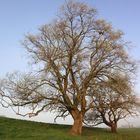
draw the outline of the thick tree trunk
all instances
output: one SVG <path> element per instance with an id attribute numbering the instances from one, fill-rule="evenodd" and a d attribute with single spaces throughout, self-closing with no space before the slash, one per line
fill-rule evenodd
<path id="1" fill-rule="evenodd" d="M 112 123 L 111 126 L 111 132 L 113 133 L 117 133 L 117 124 L 116 123 Z"/>
<path id="2" fill-rule="evenodd" d="M 72 135 L 81 135 L 82 131 L 82 121 L 83 117 L 81 113 L 79 114 L 75 114 L 73 118 L 74 120 L 74 122 L 70 132 Z"/>

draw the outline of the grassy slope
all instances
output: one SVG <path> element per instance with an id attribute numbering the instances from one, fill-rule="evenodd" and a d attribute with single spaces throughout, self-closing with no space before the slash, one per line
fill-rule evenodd
<path id="1" fill-rule="evenodd" d="M 0 140 L 140 140 L 140 129 L 136 128 L 130 129 L 119 129 L 118 134 L 111 134 L 109 130 L 108 129 L 98 128 L 84 128 L 82 136 L 72 136 L 68 133 L 70 128 L 70 126 L 62 125 L 57 125 L 41 123 L 27 121 L 11 119 L 2 117 L 0 117 Z"/>

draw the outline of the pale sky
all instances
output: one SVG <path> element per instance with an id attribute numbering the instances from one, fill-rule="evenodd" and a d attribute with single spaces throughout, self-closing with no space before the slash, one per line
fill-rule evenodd
<path id="1" fill-rule="evenodd" d="M 0 0 L 0 67 L 1 65 L 0 74 L 1 78 L 8 72 L 12 72 L 16 70 L 21 71 L 25 71 L 28 67 L 27 61 L 28 61 L 21 43 L 27 33 L 36 33 L 38 28 L 42 25 L 48 23 L 55 18 L 58 13 L 59 8 L 66 0 Z M 96 8 L 98 12 L 98 17 L 102 18 L 106 20 L 111 23 L 115 29 L 121 29 L 125 33 L 124 37 L 125 41 L 129 41 L 132 42 L 131 56 L 138 60 L 140 57 L 140 17 L 140 0 L 77 0 L 86 3 Z M 47 114 L 43 113 L 37 117 L 33 118 L 33 120 L 48 122 L 53 122 L 52 114 Z M 0 105 L 0 115 L 3 115 L 11 117 L 17 117 L 10 109 L 3 109 Z M 140 86 L 140 66 L 139 68 L 136 81 L 137 81 L 137 85 L 135 87 L 136 92 L 140 94 L 139 88 Z M 58 122 L 63 123 L 69 123 L 72 121 L 69 119 L 65 121 L 60 119 Z M 138 119 L 130 119 L 130 123 L 137 123 Z M 22 119 L 24 118 L 17 116 Z M 136 124 L 139 125 L 140 127 L 140 124 Z"/>

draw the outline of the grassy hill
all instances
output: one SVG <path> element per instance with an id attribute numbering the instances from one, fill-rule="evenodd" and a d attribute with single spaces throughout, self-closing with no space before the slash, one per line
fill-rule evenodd
<path id="1" fill-rule="evenodd" d="M 140 128 L 123 129 L 119 129 L 118 133 L 116 134 L 111 134 L 110 130 L 103 128 L 84 128 L 82 136 L 72 136 L 69 134 L 69 130 L 71 126 L 63 125 L 48 124 L 44 123 L 35 122 L 20 120 L 12 119 L 8 118 L 0 117 L 0 140 L 140 140 Z"/>

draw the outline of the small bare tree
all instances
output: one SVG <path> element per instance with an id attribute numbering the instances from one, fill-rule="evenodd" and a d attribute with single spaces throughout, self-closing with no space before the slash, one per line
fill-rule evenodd
<path id="1" fill-rule="evenodd" d="M 94 88 L 93 88 L 91 92 L 91 96 L 93 96 L 94 106 L 94 108 L 92 112 L 90 109 L 90 112 L 86 114 L 85 121 L 87 121 L 87 123 L 91 123 L 95 125 L 97 125 L 103 123 L 110 127 L 112 132 L 115 133 L 117 132 L 117 124 L 120 119 L 123 119 L 129 116 L 139 115 L 138 114 L 138 108 L 140 107 L 140 103 L 137 98 L 133 91 L 133 85 L 128 77 L 129 76 L 119 74 L 111 76 L 107 81 L 106 81 L 99 84 Z"/>
<path id="2" fill-rule="evenodd" d="M 1 86 L 0 88 L 2 101 L 7 97 L 10 102 L 9 106 L 27 106 L 33 111 L 24 115 L 31 115 L 29 116 L 38 115 L 42 111 L 54 110 L 58 111 L 58 115 L 55 117 L 65 117 L 70 114 L 74 121 L 71 131 L 72 134 L 76 135 L 82 133 L 82 124 L 85 114 L 89 110 L 93 107 L 93 102 L 89 93 L 92 84 L 97 85 L 99 82 L 106 79 L 110 73 L 116 71 L 129 72 L 134 70 L 134 63 L 130 61 L 128 55 L 125 50 L 126 44 L 122 41 L 122 37 L 123 33 L 120 31 L 115 31 L 110 24 L 103 20 L 96 19 L 96 10 L 82 3 L 72 1 L 68 1 L 61 9 L 60 14 L 58 18 L 49 24 L 43 26 L 39 29 L 39 33 L 36 35 L 27 35 L 24 44 L 25 48 L 32 59 L 32 63 L 40 69 L 35 73 L 19 75 L 15 74 L 9 75 L 7 79 L 1 81 Z"/>

